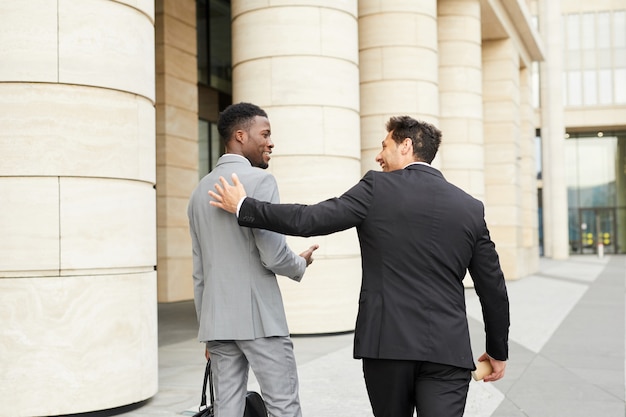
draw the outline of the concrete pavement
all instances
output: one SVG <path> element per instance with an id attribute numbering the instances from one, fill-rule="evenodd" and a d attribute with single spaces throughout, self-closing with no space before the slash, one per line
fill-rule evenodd
<path id="1" fill-rule="evenodd" d="M 602 258 L 586 255 L 559 261 L 542 258 L 539 272 L 523 279 L 507 282 L 511 307 L 510 355 L 505 378 L 495 383 L 471 382 L 465 417 L 624 417 L 626 413 L 625 400 L 625 355 L 626 255 L 608 255 Z M 126 417 L 176 417 L 192 415 L 198 407 L 204 367 L 203 348 L 196 340 L 196 320 L 192 301 L 159 305 L 159 393 L 145 402 L 111 410 L 82 414 L 91 417 L 118 415 Z M 352 358 L 352 334 L 309 337 L 293 336 L 300 379 L 300 394 L 304 416 L 326 416 L 359 417 L 372 415 L 363 381 L 360 362 Z M 484 352 L 484 335 L 479 302 L 473 289 L 467 288 L 466 296 L 473 351 L 476 357 Z M 252 372 L 249 388 L 258 390 Z"/>

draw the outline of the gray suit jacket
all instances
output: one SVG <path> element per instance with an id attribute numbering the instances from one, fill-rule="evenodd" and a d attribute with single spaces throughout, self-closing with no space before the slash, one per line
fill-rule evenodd
<path id="1" fill-rule="evenodd" d="M 247 194 L 263 201 L 280 202 L 276 181 L 271 174 L 259 168 L 252 167 L 248 160 L 238 155 L 226 154 L 219 159 L 216 168 L 202 179 L 192 194 L 188 207 L 188 212 L 193 252 L 193 267 L 194 299 L 199 325 L 199 338 L 201 342 L 212 340 L 249 340 L 261 337 L 284 336 L 289 334 L 282 298 L 275 274 L 283 275 L 300 282 L 306 268 L 306 260 L 290 250 L 283 235 L 268 231 L 240 227 L 235 216 L 220 209 L 210 206 L 208 193 L 222 176 L 230 181 L 232 172 L 236 173 L 246 189 Z"/>

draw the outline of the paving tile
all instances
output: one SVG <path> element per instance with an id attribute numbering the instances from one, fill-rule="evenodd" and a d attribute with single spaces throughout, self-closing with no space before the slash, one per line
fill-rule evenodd
<path id="1" fill-rule="evenodd" d="M 625 401 L 626 289 L 626 256 L 611 255 L 600 259 L 594 256 L 575 256 L 563 261 L 541 258 L 539 273 L 508 284 L 512 318 L 509 358 L 505 378 L 494 383 L 471 383 L 465 417 L 624 417 L 626 413 Z M 203 346 L 197 342 L 197 324 L 192 301 L 159 305 L 159 392 L 150 400 L 113 410 L 107 410 L 80 416 L 97 417 L 117 415 L 128 417 L 173 417 L 190 416 L 197 411 L 204 369 Z M 293 337 L 300 379 L 300 393 L 304 416 L 326 416 L 359 417 L 372 415 L 362 377 L 361 362 L 352 358 L 353 335 L 349 334 Z M 473 354 L 477 357 L 484 352 L 485 339 L 479 303 L 473 289 L 467 289 L 468 315 Z M 250 373 L 249 387 L 258 390 L 254 374 Z"/>

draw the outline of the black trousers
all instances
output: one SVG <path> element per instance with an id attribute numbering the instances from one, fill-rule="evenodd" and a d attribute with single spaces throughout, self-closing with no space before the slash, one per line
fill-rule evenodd
<path id="1" fill-rule="evenodd" d="M 365 381 L 374 416 L 379 417 L 413 417 L 413 411 L 417 410 L 417 417 L 462 417 L 464 412 L 470 380 L 471 370 L 464 368 L 460 368 L 448 365 L 419 361 L 376 359 L 363 358 L 362 362 Z"/>

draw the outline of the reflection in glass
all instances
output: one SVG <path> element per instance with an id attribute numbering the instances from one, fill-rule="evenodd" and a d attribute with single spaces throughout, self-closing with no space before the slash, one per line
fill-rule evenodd
<path id="1" fill-rule="evenodd" d="M 208 146 L 210 137 L 209 128 L 210 123 L 204 120 L 200 119 L 199 120 L 198 148 L 199 152 L 198 157 L 199 158 L 198 169 L 198 178 L 201 179 L 210 171 L 209 154 Z"/>
<path id="2" fill-rule="evenodd" d="M 565 152 L 566 166 L 566 180 L 568 192 L 568 202 L 569 236 L 572 253 L 596 253 L 598 244 L 603 244 L 604 253 L 623 253 L 626 249 L 626 181 L 626 134 L 609 134 L 605 132 L 602 137 L 592 136 L 572 135 L 566 142 Z"/>
<path id="3" fill-rule="evenodd" d="M 211 123 L 205 120 L 199 119 L 199 133 L 198 137 L 199 155 L 198 174 L 200 179 L 208 173 L 215 167 L 220 155 L 223 153 L 222 145 L 219 136 L 216 123 Z"/>
<path id="4" fill-rule="evenodd" d="M 207 85 L 225 93 L 231 93 L 232 89 L 231 44 L 231 33 L 230 4 L 228 0 L 197 0 L 197 7 L 198 76 L 199 83 Z"/>

